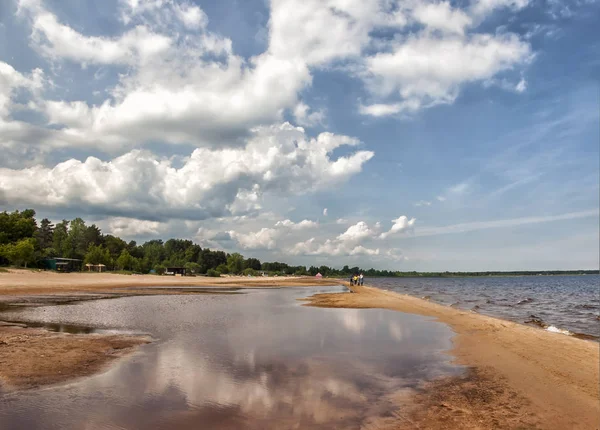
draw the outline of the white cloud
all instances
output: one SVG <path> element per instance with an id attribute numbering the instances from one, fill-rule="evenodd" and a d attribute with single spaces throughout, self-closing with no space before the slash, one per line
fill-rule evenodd
<path id="1" fill-rule="evenodd" d="M 244 249 L 274 249 L 277 244 L 276 239 L 280 236 L 281 232 L 276 229 L 268 228 L 263 228 L 257 232 L 245 233 L 238 233 L 234 231 L 230 231 L 229 233 L 232 238 L 237 241 L 240 246 Z"/>
<path id="2" fill-rule="evenodd" d="M 350 226 L 346 231 L 338 236 L 337 239 L 342 242 L 346 242 L 355 243 L 365 239 L 375 237 L 378 233 L 380 226 L 378 222 L 373 228 L 369 227 L 367 223 L 360 221 L 354 225 Z"/>
<path id="3" fill-rule="evenodd" d="M 282 227 L 289 228 L 295 230 L 301 230 L 313 228 L 317 227 L 318 223 L 314 221 L 308 220 L 303 220 L 297 223 L 294 222 L 288 219 L 282 221 L 278 221 L 275 225 L 277 227 Z"/>
<path id="4" fill-rule="evenodd" d="M 461 85 L 468 82 L 482 81 L 490 78 L 499 72 L 513 69 L 517 65 L 525 63 L 532 57 L 529 45 L 512 34 L 499 35 L 477 34 L 464 37 L 460 36 L 438 36 L 431 34 L 421 34 L 391 43 L 390 52 L 377 53 L 366 60 L 366 69 L 363 76 L 368 86 L 373 93 L 382 97 L 399 96 L 402 102 L 383 105 L 377 104 L 362 108 L 364 113 L 377 116 L 405 111 L 413 111 L 442 103 L 452 103 L 457 96 Z"/>
<path id="5" fill-rule="evenodd" d="M 165 228 L 165 224 L 163 223 L 151 221 L 120 217 L 110 218 L 107 222 L 109 233 L 117 236 L 126 238 L 149 235 L 157 235 L 163 232 Z M 105 222 L 99 224 L 107 224 Z"/>
<path id="6" fill-rule="evenodd" d="M 436 227 L 428 227 L 416 229 L 415 234 L 416 237 L 439 235 L 439 234 L 460 233 L 485 229 L 508 227 L 512 227 L 521 225 L 570 220 L 592 217 L 598 217 L 600 210 L 595 209 L 586 211 L 574 212 L 551 216 L 539 216 L 500 220 L 476 222 L 463 223 L 452 225 Z"/>
<path id="7" fill-rule="evenodd" d="M 48 117 L 49 123 L 61 127 L 59 135 L 66 144 L 74 146 L 94 146 L 103 151 L 116 151 L 133 147 L 139 147 L 140 143 L 159 140 L 170 143 L 189 143 L 199 146 L 217 146 L 237 144 L 253 126 L 281 121 L 284 110 L 297 106 L 297 95 L 311 80 L 307 63 L 301 60 L 277 57 L 268 52 L 247 60 L 233 53 L 231 40 L 202 29 L 205 22 L 204 13 L 194 5 L 170 1 L 131 1 L 124 4 L 124 21 L 136 25 L 113 37 L 87 36 L 58 21 L 57 17 L 36 3 L 21 1 L 21 10 L 31 18 L 32 28 L 31 45 L 54 62 L 69 60 L 85 66 L 92 64 L 129 67 L 128 72 L 121 74 L 115 87 L 107 89 L 108 96 L 102 103 L 91 105 L 85 101 L 39 100 L 38 109 Z M 320 122 L 321 112 L 311 112 L 302 108 L 304 123 Z M 202 31 L 191 36 L 184 28 L 191 26 Z M 182 20 L 184 27 L 176 23 Z"/>
<path id="8" fill-rule="evenodd" d="M 431 206 L 432 202 L 430 201 L 429 201 L 422 200 L 415 203 L 414 202 L 414 206 L 420 207 L 423 206 Z"/>
<path id="9" fill-rule="evenodd" d="M 318 125 L 322 125 L 325 119 L 325 114 L 324 110 L 320 110 L 311 112 L 310 107 L 302 102 L 299 102 L 296 106 L 293 111 L 294 118 L 296 123 L 302 126 L 311 127 Z"/>
<path id="10" fill-rule="evenodd" d="M 324 125 L 325 111 L 312 109 L 298 98 L 299 93 L 312 84 L 312 71 L 343 61 L 364 79 L 374 98 L 394 98 L 398 100 L 380 100 L 358 107 L 364 115 L 381 116 L 410 112 L 454 100 L 462 84 L 491 78 L 495 74 L 523 64 L 531 57 L 530 47 L 515 35 L 466 34 L 466 29 L 477 25 L 471 16 L 477 12 L 482 16 L 499 7 L 523 7 L 524 1 L 488 0 L 474 4 L 472 10 L 453 8 L 448 2 L 432 3 L 373 0 L 273 0 L 270 5 L 269 42 L 266 51 L 247 60 L 234 52 L 231 40 L 207 30 L 208 18 L 202 9 L 188 1 L 162 0 L 121 0 L 122 32 L 110 37 L 86 35 L 63 23 L 37 0 L 20 0 L 20 13 L 29 17 L 31 24 L 31 45 L 46 57 L 60 65 L 61 60 L 75 62 L 86 68 L 91 65 L 128 67 L 114 87 L 106 89 L 106 98 L 94 104 L 80 100 L 37 100 L 35 106 L 53 127 L 43 141 L 46 146 L 94 147 L 101 151 L 116 154 L 156 141 L 205 147 L 241 145 L 252 127 L 280 122 L 288 111 L 299 125 L 311 126 Z M 375 30 L 389 28 L 400 30 L 416 24 L 424 26 L 413 35 L 383 43 L 373 35 Z M 21 129 L 20 143 L 29 136 Z"/>
<path id="11" fill-rule="evenodd" d="M 306 193 L 339 183 L 361 171 L 363 164 L 374 155 L 368 151 L 357 151 L 347 156 L 330 159 L 330 153 L 339 146 L 357 145 L 357 141 L 348 137 L 323 133 L 312 139 L 307 138 L 303 129 L 286 124 L 256 129 L 244 148 L 220 149 L 196 148 L 179 169 L 173 166 L 173 160 L 160 158 L 146 151 L 135 150 L 106 162 L 90 156 L 83 162 L 73 159 L 59 164 L 52 168 L 37 166 L 20 170 L 0 168 L 0 200 L 49 207 L 81 207 L 114 214 L 136 214 L 140 217 L 152 218 L 165 216 L 195 219 L 240 213 L 259 208 L 261 196 L 265 193 L 289 195 Z"/>
<path id="12" fill-rule="evenodd" d="M 412 230 L 417 219 L 414 218 L 408 219 L 408 217 L 403 215 L 396 219 L 392 220 L 393 224 L 390 230 L 381 234 L 380 237 L 381 239 L 385 239 L 390 236 L 393 235 L 406 232 Z"/>
<path id="13" fill-rule="evenodd" d="M 441 196 L 437 196 L 436 199 L 441 202 L 443 202 L 447 200 L 446 197 L 439 195 Z"/>
<path id="14" fill-rule="evenodd" d="M 468 182 L 463 182 L 456 184 L 449 188 L 448 192 L 455 195 L 461 195 L 467 193 L 471 187 L 470 183 Z"/>
<path id="15" fill-rule="evenodd" d="M 384 116 L 393 115 L 399 113 L 403 110 L 404 104 L 402 103 L 395 103 L 391 104 L 385 104 L 359 105 L 359 112 L 364 115 L 368 115 L 376 117 L 380 117 Z"/>
<path id="16" fill-rule="evenodd" d="M 415 19 L 427 27 L 428 30 L 439 30 L 450 33 L 464 34 L 466 28 L 472 24 L 472 19 L 466 13 L 461 10 L 452 8 L 449 2 L 442 2 L 438 3 L 419 3 L 412 12 Z"/>
<path id="17" fill-rule="evenodd" d="M 380 249 L 375 249 L 367 248 L 361 245 L 356 245 L 349 242 L 327 239 L 324 243 L 318 243 L 315 238 L 312 238 L 303 242 L 299 242 L 286 250 L 285 252 L 291 255 L 308 255 L 339 256 L 348 256 L 367 255 L 374 256 L 380 254 Z"/>
<path id="18" fill-rule="evenodd" d="M 497 9 L 504 8 L 509 8 L 515 10 L 521 9 L 525 7 L 529 4 L 529 0 L 478 0 L 473 2 L 471 6 L 471 11 L 474 16 L 481 18 Z"/>

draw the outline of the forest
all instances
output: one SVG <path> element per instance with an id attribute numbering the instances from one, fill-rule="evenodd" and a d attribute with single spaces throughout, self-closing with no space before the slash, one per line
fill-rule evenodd
<path id="1" fill-rule="evenodd" d="M 356 273 L 363 273 L 368 277 L 446 277 L 469 276 L 496 276 L 586 274 L 598 273 L 598 270 L 564 271 L 464 272 L 409 272 L 369 269 L 345 266 L 339 270 L 325 265 L 315 266 L 295 266 L 280 262 L 261 262 L 258 258 L 245 257 L 238 253 L 231 253 L 203 248 L 189 239 L 150 240 L 140 245 L 133 241 L 128 242 L 111 234 L 104 234 L 95 224 L 87 225 L 83 219 L 63 220 L 56 224 L 45 218 L 37 223 L 35 210 L 27 209 L 22 211 L 0 212 L 0 265 L 30 268 L 44 268 L 47 259 L 60 257 L 81 260 L 81 270 L 88 264 L 96 265 L 103 264 L 108 270 L 132 273 L 151 273 L 162 274 L 167 267 L 185 267 L 190 274 L 205 274 L 218 277 L 222 274 L 253 275 L 264 273 L 271 275 L 315 275 L 319 273 L 326 277 L 346 277 Z"/>

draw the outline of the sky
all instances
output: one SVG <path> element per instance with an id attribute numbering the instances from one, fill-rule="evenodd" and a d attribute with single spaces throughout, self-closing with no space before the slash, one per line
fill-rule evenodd
<path id="1" fill-rule="evenodd" d="M 440 271 L 597 269 L 599 265 L 600 149 L 600 0 L 473 0 L 445 2 L 421 0 L 105 0 L 97 3 L 74 0 L 6 0 L 0 6 L 0 211 L 31 208 L 54 221 L 82 217 L 109 233 L 140 242 L 174 237 L 193 240 L 202 246 L 295 265 L 359 266 L 408 271 Z"/>

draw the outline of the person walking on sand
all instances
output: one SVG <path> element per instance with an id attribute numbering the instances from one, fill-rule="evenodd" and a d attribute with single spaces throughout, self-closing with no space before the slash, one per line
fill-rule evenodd
<path id="1" fill-rule="evenodd" d="M 359 276 L 359 285 L 362 286 L 364 282 L 364 277 L 362 273 Z"/>

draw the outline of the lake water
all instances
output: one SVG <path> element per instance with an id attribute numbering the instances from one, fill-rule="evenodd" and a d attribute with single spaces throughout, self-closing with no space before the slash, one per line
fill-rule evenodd
<path id="1" fill-rule="evenodd" d="M 552 331 L 565 330 L 575 334 L 584 334 L 598 338 L 600 334 L 600 275 L 585 275 L 583 276 L 537 276 L 501 277 L 439 278 L 381 278 L 367 279 L 366 283 L 377 287 L 420 297 L 427 297 L 436 302 L 482 313 L 523 323 L 529 321 Z"/>
<path id="2" fill-rule="evenodd" d="M 365 428 L 378 418 L 390 416 L 399 407 L 390 396 L 399 390 L 418 387 L 423 382 L 444 375 L 459 374 L 462 369 L 449 363 L 450 356 L 442 353 L 451 347 L 452 332 L 447 326 L 423 317 L 384 310 L 324 309 L 301 306 L 297 299 L 319 292 L 343 291 L 341 287 L 291 288 L 269 290 L 244 290 L 243 294 L 211 295 L 149 296 L 90 301 L 69 305 L 36 307 L 0 314 L 0 318 L 50 324 L 56 330 L 81 326 L 88 330 L 139 332 L 149 334 L 157 340 L 114 365 L 106 372 L 63 385 L 37 390 L 0 394 L 0 429 L 293 429 Z"/>

